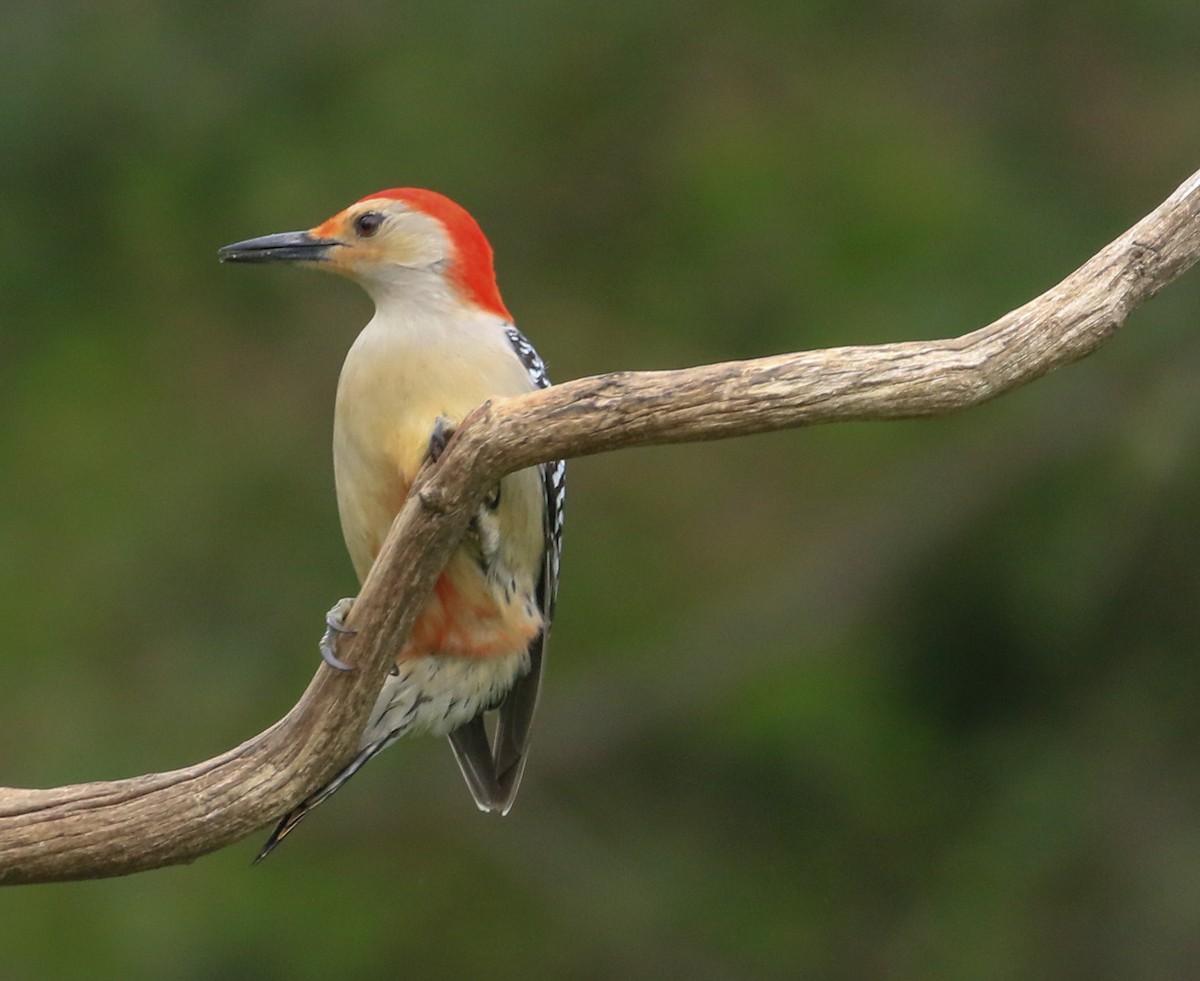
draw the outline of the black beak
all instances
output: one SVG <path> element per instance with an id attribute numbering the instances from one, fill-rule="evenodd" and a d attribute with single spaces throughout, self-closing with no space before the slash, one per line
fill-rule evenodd
<path id="1" fill-rule="evenodd" d="M 340 244 L 336 239 L 317 238 L 308 231 L 298 231 L 266 235 L 225 246 L 217 250 L 221 262 L 234 262 L 255 263 L 271 261 L 322 261 L 327 259 L 330 249 Z"/>

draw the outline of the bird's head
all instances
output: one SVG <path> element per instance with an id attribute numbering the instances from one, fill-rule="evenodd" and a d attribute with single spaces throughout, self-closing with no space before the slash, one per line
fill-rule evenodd
<path id="1" fill-rule="evenodd" d="M 282 261 L 309 264 L 350 277 L 360 283 L 378 301 L 391 294 L 433 286 L 443 288 L 458 299 L 510 320 L 496 285 L 491 247 L 475 220 L 466 210 L 437 192 L 416 188 L 396 188 L 369 195 L 310 230 L 272 234 L 224 246 L 217 252 L 222 262 L 250 262 Z"/>

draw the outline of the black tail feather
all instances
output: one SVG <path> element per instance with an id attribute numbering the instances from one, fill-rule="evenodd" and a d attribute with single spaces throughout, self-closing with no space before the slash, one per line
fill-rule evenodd
<path id="1" fill-rule="evenodd" d="M 340 771 L 328 782 L 286 814 L 280 821 L 252 862 L 252 866 L 257 864 L 267 857 L 307 814 L 342 787 L 367 761 L 398 739 L 407 730 L 401 729 L 388 734 L 365 747 Z"/>

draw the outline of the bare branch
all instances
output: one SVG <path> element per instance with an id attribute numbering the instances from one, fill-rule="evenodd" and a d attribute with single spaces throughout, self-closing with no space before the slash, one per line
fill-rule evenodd
<path id="1" fill-rule="evenodd" d="M 359 670 L 340 674 L 322 666 L 297 705 L 271 728 L 216 758 L 172 772 L 41 790 L 0 789 L 0 883 L 23 883 L 109 876 L 185 862 L 239 840 L 293 806 L 350 756 L 395 651 L 401 649 L 424 600 L 484 491 L 505 473 L 554 458 L 588 455 L 625 447 L 713 439 L 833 421 L 897 419 L 945 414 L 993 398 L 1092 352 L 1119 328 L 1130 311 L 1182 274 L 1200 257 L 1200 171 L 1153 212 L 1049 291 L 986 327 L 950 340 L 847 347 L 662 372 L 623 372 L 582 379 L 521 397 L 493 400 L 466 419 L 436 467 L 420 474 L 360 594 L 349 621 L 359 634 L 339 652 Z"/>

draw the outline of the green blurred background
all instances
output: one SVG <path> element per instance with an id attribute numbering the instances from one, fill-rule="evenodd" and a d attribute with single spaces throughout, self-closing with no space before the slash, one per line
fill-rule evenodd
<path id="1" fill-rule="evenodd" d="M 355 585 L 337 525 L 329 457 L 332 395 L 341 358 L 371 307 L 350 283 L 290 270 L 221 268 L 216 247 L 254 234 L 311 226 L 371 190 L 403 184 L 434 186 L 468 206 L 494 241 L 505 299 L 559 380 L 616 369 L 681 366 L 805 348 L 952 335 L 980 326 L 1049 286 L 1154 206 L 1200 164 L 1200 7 L 1190 2 L 689 3 L 460 2 L 59 3 L 8 0 L 0 19 L 0 535 L 0 783 L 40 787 L 173 768 L 217 753 L 263 728 L 292 705 L 315 668 L 322 612 Z M 1200 274 L 1194 272 L 1149 305 L 1098 356 L 950 420 L 829 427 L 714 444 L 632 451 L 572 464 L 563 586 L 535 749 L 517 809 L 502 822 L 477 815 L 443 741 L 402 743 L 365 770 L 264 865 L 249 869 L 259 836 L 189 866 L 114 880 L 0 892 L 0 978 L 266 979 L 436 977 L 1186 978 L 1200 965 L 1200 331 Z"/>

